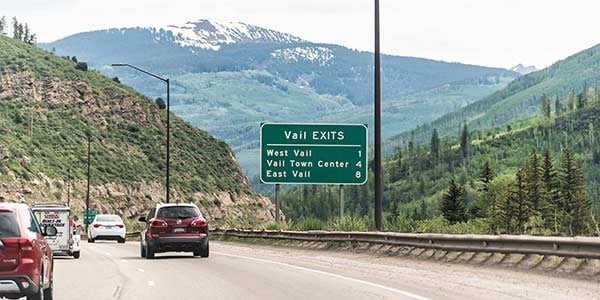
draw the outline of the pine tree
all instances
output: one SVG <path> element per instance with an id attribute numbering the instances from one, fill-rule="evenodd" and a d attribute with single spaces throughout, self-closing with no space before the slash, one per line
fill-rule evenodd
<path id="1" fill-rule="evenodd" d="M 461 186 L 456 183 L 454 179 L 451 179 L 449 187 L 447 192 L 443 194 L 442 198 L 441 209 L 443 215 L 449 223 L 453 224 L 459 222 L 465 221 L 466 217 L 466 212 L 464 198 L 464 190 Z"/>
<path id="2" fill-rule="evenodd" d="M 554 168 L 552 160 L 552 155 L 550 149 L 546 149 L 543 156 L 542 171 L 543 193 L 543 198 L 546 205 L 543 210 L 543 216 L 547 228 L 551 228 L 555 233 L 559 233 L 559 222 L 563 216 L 560 212 L 560 198 L 558 194 L 558 190 L 557 173 Z"/>
<path id="3" fill-rule="evenodd" d="M 7 23 L 6 22 L 6 17 L 4 16 L 3 15 L 0 19 L 0 35 L 3 35 L 7 34 L 5 32 Z"/>
<path id="4" fill-rule="evenodd" d="M 543 117 L 550 118 L 551 110 L 550 98 L 545 95 L 542 98 L 540 106 L 540 112 Z"/>
<path id="5" fill-rule="evenodd" d="M 525 225 L 531 216 L 530 205 L 527 200 L 527 196 L 525 192 L 525 184 L 524 180 L 525 176 L 525 170 L 521 169 L 516 173 L 516 181 L 512 188 L 509 190 L 508 201 L 514 204 L 514 211 L 516 224 L 516 228 L 517 232 L 522 234 L 524 231 Z"/>
<path id="6" fill-rule="evenodd" d="M 496 175 L 494 171 L 491 167 L 491 164 L 489 160 L 486 160 L 482 169 L 480 173 L 480 180 L 484 185 L 483 189 L 481 190 L 487 191 L 489 183 L 494 179 Z"/>
<path id="7" fill-rule="evenodd" d="M 30 30 L 28 24 L 24 24 L 23 26 L 23 30 L 22 41 L 28 43 L 30 38 Z"/>
<path id="8" fill-rule="evenodd" d="M 506 188 L 504 192 L 496 198 L 492 204 L 491 209 L 488 210 L 488 217 L 492 225 L 497 233 L 506 233 L 508 234 L 513 233 L 513 228 L 515 221 L 515 206 L 513 194 L 514 183 L 510 183 Z"/>
<path id="9" fill-rule="evenodd" d="M 470 139 L 467 124 L 464 124 L 460 137 L 460 146 L 464 165 L 468 165 L 468 163 L 470 152 Z"/>
<path id="10" fill-rule="evenodd" d="M 544 207 L 542 196 L 542 184 L 541 180 L 542 174 L 542 169 L 539 162 L 539 158 L 535 149 L 533 149 L 527 162 L 524 169 L 524 185 L 525 193 L 527 197 L 527 201 L 530 205 L 531 213 L 533 215 L 538 215 L 542 213 L 542 207 Z"/>
<path id="11" fill-rule="evenodd" d="M 440 141 L 437 129 L 435 128 L 434 128 L 432 133 L 431 142 L 431 155 L 434 162 L 436 165 L 439 161 L 440 155 Z"/>
<path id="12" fill-rule="evenodd" d="M 555 109 L 555 113 L 557 117 L 561 116 L 562 114 L 563 109 L 562 105 L 558 96 L 557 96 L 555 100 L 555 105 L 554 103 Z"/>
<path id="13" fill-rule="evenodd" d="M 561 209 L 565 212 L 566 220 L 566 227 L 570 235 L 585 233 L 591 217 L 591 202 L 585 191 L 585 181 L 583 173 L 578 167 L 573 154 L 572 150 L 567 148 L 563 153 L 561 160 L 561 166 L 559 174 L 561 205 Z"/>
<path id="14" fill-rule="evenodd" d="M 14 16 L 12 20 L 13 30 L 13 37 L 14 39 L 18 39 L 20 40 L 19 28 L 19 24 L 17 18 L 15 17 Z"/>

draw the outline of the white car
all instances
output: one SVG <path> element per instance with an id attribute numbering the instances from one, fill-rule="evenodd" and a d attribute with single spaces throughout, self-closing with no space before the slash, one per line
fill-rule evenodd
<path id="1" fill-rule="evenodd" d="M 92 223 L 88 227 L 88 242 L 92 243 L 98 240 L 116 240 L 120 243 L 125 243 L 126 239 L 126 229 L 123 221 L 120 216 L 116 215 L 102 214 L 97 214 Z"/>

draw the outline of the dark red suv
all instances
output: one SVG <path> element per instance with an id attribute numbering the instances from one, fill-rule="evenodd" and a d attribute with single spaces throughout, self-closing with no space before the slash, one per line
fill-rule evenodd
<path id="1" fill-rule="evenodd" d="M 166 252 L 193 252 L 193 256 L 208 257 L 209 255 L 208 224 L 195 204 L 159 204 L 149 212 L 147 216 L 140 217 L 139 221 L 147 223 L 141 234 L 141 256 L 151 260 L 155 257 L 155 253 Z"/>
<path id="2" fill-rule="evenodd" d="M 41 227 L 34 215 L 26 204 L 0 203 L 0 298 L 5 297 L 11 299 L 16 299 L 26 296 L 28 300 L 53 299 L 53 260 L 52 251 L 44 237 L 57 235 L 57 229 L 53 226 Z"/>

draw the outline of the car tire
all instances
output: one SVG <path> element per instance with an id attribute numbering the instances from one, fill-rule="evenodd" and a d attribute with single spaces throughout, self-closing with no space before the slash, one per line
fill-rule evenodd
<path id="1" fill-rule="evenodd" d="M 93 243 L 96 241 L 94 239 L 90 238 L 88 238 L 88 243 Z"/>
<path id="2" fill-rule="evenodd" d="M 42 271 L 40 273 L 39 284 L 39 288 L 37 292 L 35 294 L 27 296 L 26 300 L 44 300 L 45 298 L 45 292 L 43 286 L 43 273 L 44 275 L 43 268 Z"/>
<path id="3" fill-rule="evenodd" d="M 80 251 L 75 251 L 77 252 L 74 252 L 72 256 L 75 258 L 73 259 L 79 259 L 80 257 Z"/>
<path id="4" fill-rule="evenodd" d="M 146 258 L 149 259 L 154 259 L 155 257 L 155 252 L 153 248 L 149 245 L 147 243 L 146 248 Z"/>
<path id="5" fill-rule="evenodd" d="M 124 238 L 119 238 L 118 241 L 118 243 L 125 243 L 126 241 L 126 239 Z"/>
<path id="6" fill-rule="evenodd" d="M 146 256 L 146 250 L 142 243 L 140 241 L 140 256 L 143 258 L 147 257 Z"/>
<path id="7" fill-rule="evenodd" d="M 205 258 L 209 257 L 209 244 L 208 239 L 205 244 L 201 245 L 200 249 L 199 250 L 199 256 Z"/>

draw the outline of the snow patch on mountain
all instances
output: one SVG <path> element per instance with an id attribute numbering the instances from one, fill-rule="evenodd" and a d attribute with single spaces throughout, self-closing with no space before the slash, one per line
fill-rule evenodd
<path id="1" fill-rule="evenodd" d="M 322 66 L 326 65 L 335 58 L 332 50 L 328 48 L 322 47 L 297 47 L 293 48 L 278 49 L 271 53 L 272 57 L 282 60 L 288 63 L 304 61 L 309 61 L 315 63 L 317 63 Z"/>
<path id="2" fill-rule="evenodd" d="M 305 41 L 292 35 L 248 24 L 237 22 L 209 20 L 202 19 L 192 22 L 188 22 L 182 25 L 169 25 L 160 29 L 167 31 L 171 31 L 175 42 L 183 47 L 190 47 L 218 51 L 221 46 L 236 43 L 267 42 L 280 43 L 296 43 Z"/>
<path id="3" fill-rule="evenodd" d="M 524 66 L 523 64 L 519 64 L 511 68 L 510 69 L 510 70 L 521 74 L 521 75 L 525 75 L 532 72 L 538 71 L 538 70 L 534 65 L 528 66 Z"/>

